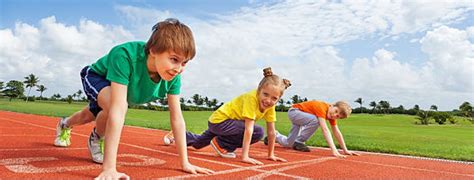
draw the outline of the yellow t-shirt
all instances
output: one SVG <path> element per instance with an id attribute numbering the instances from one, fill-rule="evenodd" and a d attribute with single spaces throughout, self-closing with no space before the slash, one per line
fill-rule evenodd
<path id="1" fill-rule="evenodd" d="M 209 121 L 214 124 L 220 123 L 224 121 L 229 119 L 236 120 L 241 120 L 248 119 L 255 120 L 264 119 L 268 122 L 275 122 L 276 118 L 275 105 L 267 109 L 263 112 L 260 112 L 256 89 L 251 91 L 237 97 L 228 102 L 223 105 L 218 109 L 210 116 Z"/>

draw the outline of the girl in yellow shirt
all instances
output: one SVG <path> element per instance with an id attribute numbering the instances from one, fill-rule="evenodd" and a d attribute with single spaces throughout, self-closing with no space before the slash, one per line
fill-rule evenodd
<path id="1" fill-rule="evenodd" d="M 281 161 L 286 162 L 286 160 L 274 155 L 274 147 L 276 134 L 274 121 L 276 121 L 275 105 L 283 94 L 284 90 L 291 85 L 289 81 L 273 74 L 270 68 L 264 68 L 264 78 L 261 80 L 257 89 L 243 94 L 226 103 L 213 113 L 210 117 L 208 123 L 208 128 L 204 133 L 200 135 L 189 132 L 186 132 L 186 136 L 187 146 L 192 146 L 198 150 L 210 144 L 213 148 L 221 157 L 228 158 L 236 158 L 234 151 L 238 148 L 243 148 L 242 153 L 242 161 L 247 163 L 260 165 L 264 163 L 249 157 L 250 144 L 258 142 L 264 135 L 264 131 L 262 127 L 255 124 L 255 120 L 265 119 L 267 126 L 267 131 L 269 143 L 268 154 L 268 159 L 275 161 Z M 163 138 L 165 142 L 172 142 L 171 132 Z"/>

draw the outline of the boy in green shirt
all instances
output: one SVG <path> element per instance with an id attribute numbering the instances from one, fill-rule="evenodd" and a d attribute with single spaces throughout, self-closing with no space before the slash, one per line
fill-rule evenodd
<path id="1" fill-rule="evenodd" d="M 116 46 L 106 55 L 90 66 L 86 66 L 81 72 L 81 77 L 84 90 L 90 102 L 87 107 L 67 118 L 63 118 L 57 125 L 57 134 L 54 145 L 66 147 L 70 145 L 70 133 L 73 126 L 87 123 L 96 120 L 96 126 L 89 137 L 88 146 L 93 162 L 103 163 L 102 173 L 97 178 L 106 179 L 129 178 L 126 174 L 117 172 L 116 167 L 117 154 L 120 137 L 123 126 L 128 104 L 141 104 L 153 101 L 159 98 L 167 97 L 169 106 L 171 126 L 175 136 L 183 170 L 192 174 L 200 173 L 211 174 L 213 171 L 190 164 L 187 155 L 185 132 L 185 125 L 180 106 L 179 97 L 181 82 L 180 74 L 184 69 L 185 65 L 195 56 L 195 47 L 193 35 L 190 29 L 176 19 L 168 19 L 158 23 L 153 28 L 153 32 L 148 42 L 130 42 Z M 104 150 L 104 141 L 107 142 Z"/>

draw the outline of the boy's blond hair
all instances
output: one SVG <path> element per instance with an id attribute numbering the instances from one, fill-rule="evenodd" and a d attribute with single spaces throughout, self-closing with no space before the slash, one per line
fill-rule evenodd
<path id="1" fill-rule="evenodd" d="M 196 53 L 194 40 L 192 32 L 190 28 L 182 23 L 178 20 L 173 18 L 169 18 L 165 20 L 160 22 L 152 27 L 153 32 L 148 41 L 145 48 L 145 53 L 148 54 L 152 51 L 155 53 L 162 53 L 169 50 L 172 50 L 176 53 L 184 56 L 186 60 L 192 59 Z"/>
<path id="2" fill-rule="evenodd" d="M 346 102 L 342 101 L 337 101 L 333 106 L 338 108 L 340 112 L 341 118 L 342 119 L 349 117 L 350 113 L 351 115 L 352 110 L 351 106 Z"/>

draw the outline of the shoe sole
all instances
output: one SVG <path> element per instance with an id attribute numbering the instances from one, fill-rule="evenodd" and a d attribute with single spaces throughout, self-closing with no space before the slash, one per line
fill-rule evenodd
<path id="1" fill-rule="evenodd" d="M 236 156 L 234 155 L 226 155 L 220 152 L 218 146 L 217 148 L 213 141 L 211 141 L 211 143 L 210 143 L 212 148 L 215 150 L 217 154 L 224 158 L 236 158 Z"/>
<path id="2" fill-rule="evenodd" d="M 57 144 L 55 141 L 54 145 L 58 147 L 67 147 L 71 145 L 69 144 L 70 145 L 65 144 L 67 145 L 61 144 Z"/>

